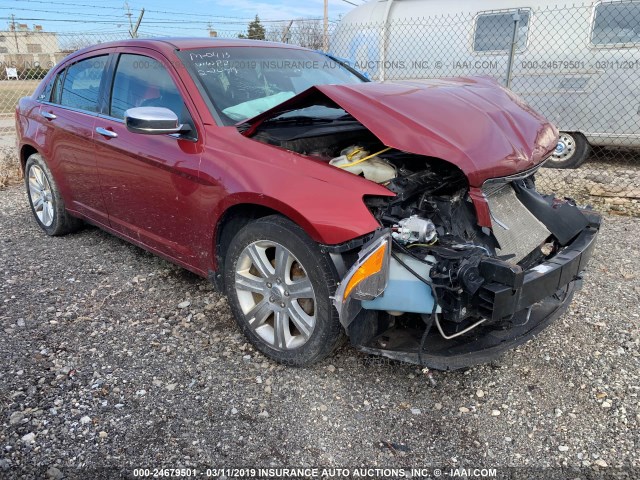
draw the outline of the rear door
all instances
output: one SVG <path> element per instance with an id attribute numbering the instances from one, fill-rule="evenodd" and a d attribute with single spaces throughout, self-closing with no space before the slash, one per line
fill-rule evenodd
<path id="1" fill-rule="evenodd" d="M 96 118 L 101 107 L 102 90 L 105 86 L 106 70 L 109 59 L 109 51 L 102 51 L 98 53 L 93 53 L 75 60 L 57 74 L 50 89 L 46 90 L 45 97 L 40 99 L 41 130 L 39 134 L 42 139 L 41 143 L 44 147 L 42 153 L 49 165 L 59 186 L 68 209 L 80 213 L 98 224 L 109 225 L 100 188 L 93 139 Z"/>
<path id="2" fill-rule="evenodd" d="M 189 267 L 204 268 L 204 261 L 212 248 L 207 243 L 212 234 L 200 231 L 201 203 L 198 176 L 202 142 L 195 119 L 196 112 L 183 90 L 179 89 L 180 79 L 168 61 L 153 50 L 128 48 L 118 56 L 108 98 L 108 108 L 95 125 L 96 132 L 97 158 L 103 192 L 112 228 L 134 240 Z M 182 123 L 191 125 L 192 133 L 180 135 L 148 135 L 129 132 L 124 123 L 125 110 L 143 106 L 164 107 L 176 112 Z"/>

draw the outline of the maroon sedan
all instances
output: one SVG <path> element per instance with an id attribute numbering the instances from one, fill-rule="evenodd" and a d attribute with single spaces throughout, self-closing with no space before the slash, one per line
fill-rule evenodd
<path id="1" fill-rule="evenodd" d="M 208 39 L 129 40 L 78 50 L 52 69 L 31 97 L 20 99 L 16 116 L 19 154 L 31 206 L 38 225 L 49 235 L 67 234 L 87 221 L 209 279 L 226 294 L 240 328 L 259 350 L 276 361 L 305 366 L 328 356 L 346 335 L 359 350 L 436 368 L 454 369 L 485 361 L 535 335 L 566 309 L 593 249 L 601 219 L 567 200 L 537 193 L 533 175 L 554 150 L 558 137 L 556 129 L 510 92 L 489 79 L 456 79 L 386 83 L 372 83 L 339 60 L 301 48 L 264 42 Z"/>

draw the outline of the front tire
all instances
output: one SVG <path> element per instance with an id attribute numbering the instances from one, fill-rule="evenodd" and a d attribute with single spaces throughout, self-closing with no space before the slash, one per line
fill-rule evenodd
<path id="1" fill-rule="evenodd" d="M 32 212 L 39 226 L 50 236 L 58 236 L 70 233 L 80 228 L 82 221 L 72 216 L 66 211 L 64 203 L 57 185 L 49 168 L 40 154 L 34 153 L 27 160 L 25 167 L 25 183 Z"/>
<path id="2" fill-rule="evenodd" d="M 560 132 L 558 145 L 546 165 L 548 168 L 574 169 L 582 165 L 588 158 L 591 152 L 591 148 L 586 138 L 581 133 L 573 132 Z"/>
<path id="3" fill-rule="evenodd" d="M 337 314 L 329 299 L 335 292 L 337 275 L 329 257 L 321 252 L 319 246 L 297 225 L 285 218 L 274 215 L 259 219 L 242 228 L 232 241 L 225 257 L 225 283 L 230 305 L 239 327 L 255 347 L 262 353 L 278 362 L 295 366 L 306 366 L 322 360 L 334 351 L 344 336 Z"/>

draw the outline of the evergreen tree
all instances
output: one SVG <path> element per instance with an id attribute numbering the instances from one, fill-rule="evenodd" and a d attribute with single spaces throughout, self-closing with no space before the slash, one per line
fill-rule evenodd
<path id="1" fill-rule="evenodd" d="M 265 40 L 265 34 L 266 34 L 264 26 L 261 23 L 257 14 L 254 20 L 248 24 L 248 31 L 247 38 L 257 40 Z"/>

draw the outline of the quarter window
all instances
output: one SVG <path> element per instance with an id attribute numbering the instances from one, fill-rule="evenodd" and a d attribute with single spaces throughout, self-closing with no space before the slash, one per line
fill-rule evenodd
<path id="1" fill-rule="evenodd" d="M 193 125 L 179 92 L 168 71 L 159 61 L 145 56 L 129 54 L 122 54 L 119 59 L 113 84 L 110 106 L 110 113 L 112 117 L 123 119 L 126 110 L 130 108 L 150 106 L 167 108 L 173 111 L 183 124 Z"/>
<path id="2" fill-rule="evenodd" d="M 501 13 L 490 13 L 478 15 L 476 22 L 474 41 L 474 51 L 479 52 L 506 52 L 510 51 L 513 37 L 515 18 L 515 14 L 519 14 L 518 33 L 518 50 L 525 49 L 528 33 L 530 14 L 528 10 L 520 10 Z"/>
<path id="3" fill-rule="evenodd" d="M 49 99 L 51 103 L 59 103 L 62 90 L 62 84 L 65 72 L 67 71 L 63 70 L 57 74 L 53 83 L 50 89 L 49 95 Z"/>
<path id="4" fill-rule="evenodd" d="M 48 102 L 57 103 L 57 98 L 55 101 L 52 93 L 54 90 L 54 85 L 59 87 L 64 71 L 62 71 L 55 75 L 48 83 L 42 91 L 38 98 L 39 100 Z"/>
<path id="5" fill-rule="evenodd" d="M 615 3 L 602 3 L 596 6 L 592 37 L 592 43 L 595 45 L 610 45 L 632 43 L 640 43 L 640 3 L 636 2 L 617 2 Z"/>
<path id="6" fill-rule="evenodd" d="M 59 102 L 61 105 L 88 111 L 97 112 L 99 107 L 99 91 L 102 77 L 104 72 L 108 57 L 106 55 L 82 60 L 74 64 L 69 67 L 60 93 Z"/>

